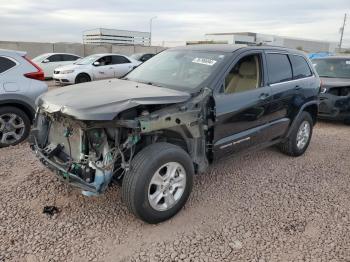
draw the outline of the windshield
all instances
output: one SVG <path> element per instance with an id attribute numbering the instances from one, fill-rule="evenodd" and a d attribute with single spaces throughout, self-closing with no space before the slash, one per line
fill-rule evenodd
<path id="1" fill-rule="evenodd" d="M 181 89 L 183 90 L 194 89 L 201 85 L 219 66 L 225 58 L 225 54 L 220 52 L 215 52 L 184 50 L 169 50 L 162 52 L 138 67 L 128 74 L 125 78 L 133 81 L 167 87 L 175 89 Z"/>
<path id="2" fill-rule="evenodd" d="M 88 56 L 77 61 L 75 64 L 79 65 L 83 65 L 92 64 L 96 60 L 102 56 L 99 55 L 92 55 Z"/>
<path id="3" fill-rule="evenodd" d="M 45 59 L 48 55 L 49 54 L 43 54 L 41 55 L 40 55 L 32 59 L 32 61 L 36 62 L 40 62 Z"/>
<path id="4" fill-rule="evenodd" d="M 348 59 L 344 58 L 345 59 L 334 58 L 320 59 L 316 59 L 312 60 L 313 65 L 315 68 L 320 77 L 339 78 L 350 78 L 350 56 Z"/>

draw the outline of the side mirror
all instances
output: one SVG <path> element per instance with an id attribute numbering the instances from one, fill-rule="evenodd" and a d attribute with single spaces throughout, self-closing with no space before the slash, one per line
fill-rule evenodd
<path id="1" fill-rule="evenodd" d="M 47 63 L 51 62 L 47 59 L 46 59 L 41 62 L 43 63 Z"/>
<path id="2" fill-rule="evenodd" d="M 95 66 L 99 66 L 100 64 L 100 62 L 96 61 L 92 64 Z"/>

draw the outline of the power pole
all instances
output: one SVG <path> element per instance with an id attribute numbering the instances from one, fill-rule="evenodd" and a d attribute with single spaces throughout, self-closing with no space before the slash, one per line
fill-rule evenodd
<path id="1" fill-rule="evenodd" d="M 342 27 L 340 29 L 340 33 L 341 35 L 339 45 L 339 51 L 341 51 L 343 39 L 344 32 L 346 23 L 347 15 L 346 13 L 344 16 L 344 19 Z"/>
<path id="2" fill-rule="evenodd" d="M 152 44 L 152 23 L 153 19 L 157 18 L 157 16 L 155 16 L 149 19 L 151 20 L 149 21 L 150 25 L 150 40 L 149 38 L 150 43 L 149 41 L 149 46 L 153 45 Z"/>

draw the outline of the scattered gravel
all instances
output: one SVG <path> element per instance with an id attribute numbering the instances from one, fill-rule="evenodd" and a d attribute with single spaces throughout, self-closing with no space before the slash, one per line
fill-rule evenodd
<path id="1" fill-rule="evenodd" d="M 339 124 L 320 122 L 316 128 L 311 145 L 306 154 L 298 158 L 287 157 L 273 148 L 235 157 L 231 156 L 213 165 L 207 173 L 196 176 L 193 192 L 187 205 L 175 218 L 158 225 L 148 225 L 138 220 L 130 214 L 120 200 L 120 188 L 114 184 L 104 196 L 88 198 L 64 184 L 38 162 L 26 143 L 13 147 L 0 150 L 0 261 L 185 261 L 350 261 L 350 127 Z M 59 211 L 51 216 L 42 213 L 44 206 L 56 206 Z"/>

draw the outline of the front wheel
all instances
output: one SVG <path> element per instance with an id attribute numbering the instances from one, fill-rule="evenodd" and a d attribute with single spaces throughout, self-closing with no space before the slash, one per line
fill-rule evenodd
<path id="1" fill-rule="evenodd" d="M 284 153 L 291 156 L 300 156 L 305 152 L 309 145 L 312 136 L 313 128 L 313 121 L 310 113 L 304 111 L 299 118 L 297 124 L 294 126 L 288 139 L 284 142 L 279 145 L 280 150 Z"/>
<path id="2" fill-rule="evenodd" d="M 75 80 L 75 84 L 83 83 L 88 82 L 92 81 L 91 80 L 90 76 L 88 74 L 84 73 L 80 73 L 76 78 Z"/>
<path id="3" fill-rule="evenodd" d="M 155 143 L 145 148 L 136 155 L 131 164 L 131 170 L 127 173 L 123 179 L 122 190 L 122 197 L 129 210 L 145 222 L 153 224 L 167 220 L 179 212 L 186 202 L 190 194 L 192 187 L 194 170 L 192 161 L 188 154 L 181 148 L 175 145 L 167 143 Z"/>

